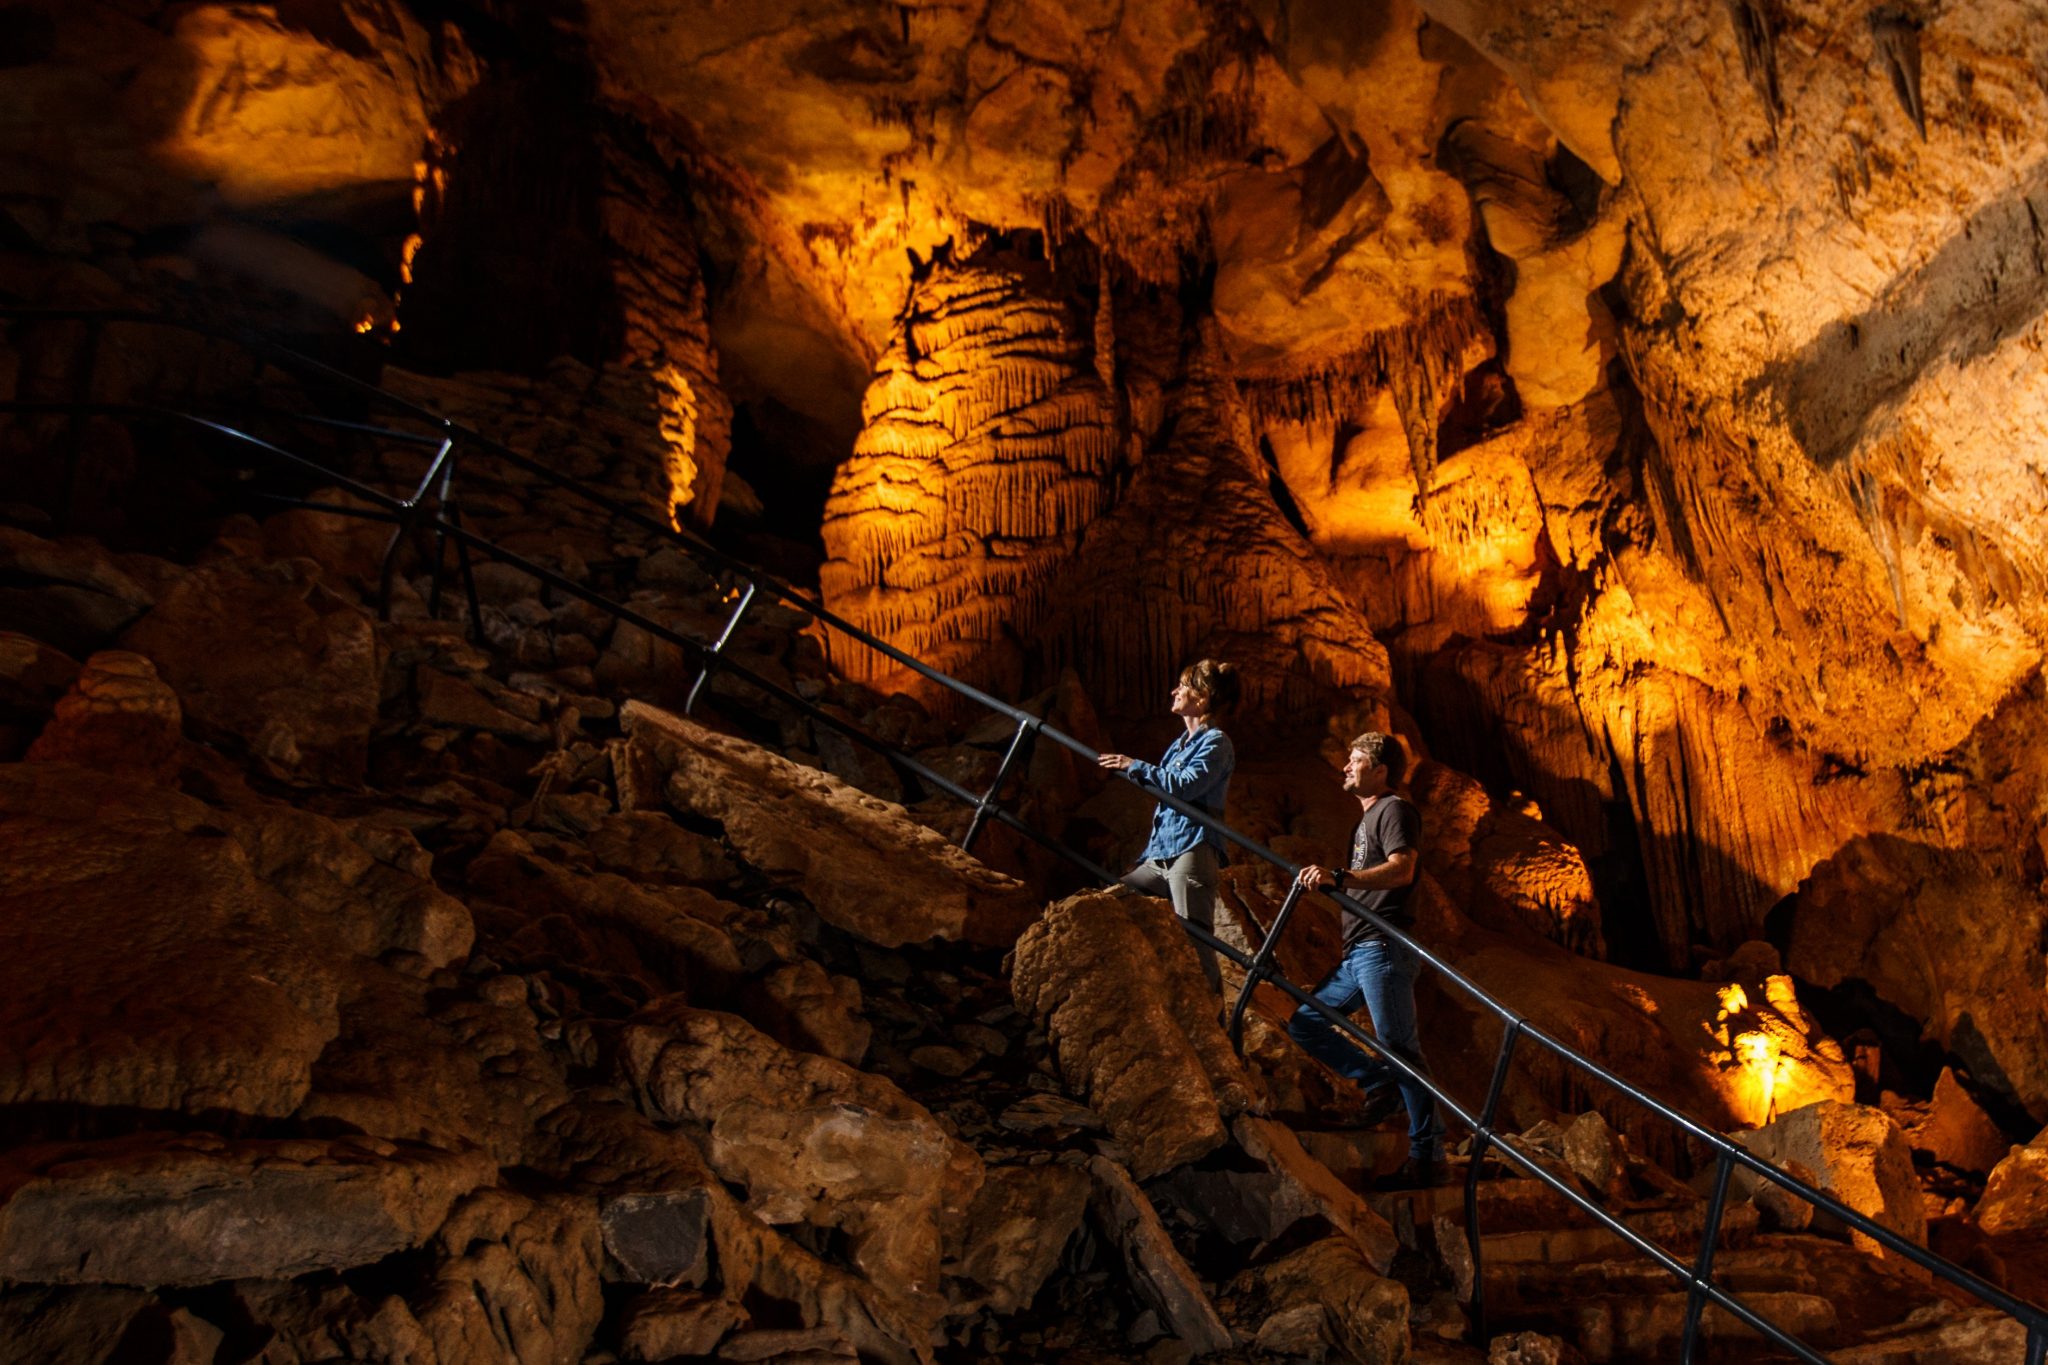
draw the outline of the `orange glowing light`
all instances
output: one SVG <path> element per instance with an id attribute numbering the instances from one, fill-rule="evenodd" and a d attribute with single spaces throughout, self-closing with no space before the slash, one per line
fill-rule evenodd
<path id="1" fill-rule="evenodd" d="M 413 283 L 413 262 L 424 240 L 418 232 L 408 235 L 402 246 L 400 265 L 400 277 L 403 284 Z"/>
<path id="2" fill-rule="evenodd" d="M 1772 1116 L 1777 1081 L 1779 1050 L 1766 1033 L 1753 1031 L 1739 1034 L 1733 1039 L 1733 1053 L 1742 1070 L 1742 1088 L 1751 1100 L 1757 1125 L 1768 1123 Z"/>
<path id="3" fill-rule="evenodd" d="M 366 315 L 356 322 L 354 330 L 359 334 L 367 334 L 374 330 L 376 323 L 375 317 Z"/>

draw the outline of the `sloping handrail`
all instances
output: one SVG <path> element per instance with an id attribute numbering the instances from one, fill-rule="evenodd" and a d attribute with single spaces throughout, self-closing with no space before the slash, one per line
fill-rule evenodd
<path id="1" fill-rule="evenodd" d="M 160 325 L 242 345 L 283 368 L 339 386 L 352 395 L 437 429 L 438 441 L 364 424 L 341 424 L 365 433 L 439 446 L 434 467 L 409 499 L 391 494 L 213 418 L 148 404 L 93 402 L 87 373 L 74 401 L 0 401 L 0 411 L 147 416 L 191 425 L 235 442 L 237 447 L 318 475 L 370 504 L 358 507 L 279 496 L 271 501 L 395 525 L 393 545 L 409 530 L 428 530 L 462 550 L 482 553 L 680 648 L 703 662 L 689 699 L 693 703 L 714 670 L 724 671 L 872 751 L 974 811 L 963 847 L 991 820 L 1010 828 L 1099 881 L 1115 881 L 1115 874 L 1005 809 L 999 796 L 1015 761 L 1037 736 L 1093 762 L 1100 754 L 1092 746 L 880 640 L 779 579 L 633 507 L 594 491 L 545 463 L 249 329 L 201 323 L 135 310 L 41 309 L 0 304 L 0 318 L 85 321 L 93 338 L 109 323 Z M 2026 1365 L 2048 1365 L 2048 1314 L 1775 1167 L 1705 1124 L 1632 1084 L 1554 1037 L 1348 894 L 1325 891 L 1331 901 L 1413 952 L 1503 1025 L 1487 1096 L 1475 1114 L 1417 1068 L 1286 977 L 1275 964 L 1274 949 L 1300 896 L 1295 888 L 1251 956 L 1190 921 L 1180 922 L 1190 937 L 1246 970 L 1231 1017 L 1238 1024 L 1251 994 L 1263 980 L 1321 1015 L 1349 1039 L 1425 1089 L 1473 1134 L 1464 1195 L 1465 1228 L 1472 1261 L 1475 1331 L 1486 1339 L 1477 1189 L 1486 1157 L 1493 1151 L 1684 1283 L 1689 1298 L 1680 1358 L 1694 1360 L 1704 1307 L 1710 1302 L 1805 1362 L 1826 1365 L 1827 1358 L 1760 1315 L 1716 1282 L 1711 1271 L 1732 1174 L 1738 1168 L 1776 1185 L 2026 1328 Z M 1524 1039 L 1666 1121 L 1712 1150 L 1716 1168 L 1698 1253 L 1689 1266 L 1513 1146 L 1494 1124 L 1515 1053 Z M 747 585 L 717 642 L 697 640 L 464 527 L 450 488 L 455 449 L 475 447 L 738 576 Z M 1017 726 L 993 783 L 978 796 L 904 752 L 725 655 L 724 647 L 761 593 L 782 602 L 933 683 L 1012 721 Z M 1126 773 L 1125 778 L 1157 800 L 1293 879 L 1302 866 L 1167 791 Z M 432 508 L 427 503 L 433 474 L 445 461 L 447 472 Z M 307 414 L 302 420 L 335 426 L 334 419 Z M 471 587 L 472 629 L 479 626 Z"/>

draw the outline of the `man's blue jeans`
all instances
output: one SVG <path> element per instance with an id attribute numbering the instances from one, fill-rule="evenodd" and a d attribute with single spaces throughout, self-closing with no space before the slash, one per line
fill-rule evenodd
<path id="1" fill-rule="evenodd" d="M 1336 967 L 1314 992 L 1316 999 L 1347 1017 L 1363 1004 L 1369 1011 L 1379 1043 L 1422 1070 L 1413 987 L 1420 961 L 1407 947 L 1388 939 L 1370 938 L 1352 944 Z M 1290 1036 L 1309 1054 L 1370 1092 L 1397 1083 L 1409 1116 L 1410 1157 L 1435 1161 L 1443 1129 L 1437 1118 L 1434 1098 L 1425 1087 L 1400 1077 L 1391 1065 L 1369 1054 L 1307 1004 L 1296 1011 L 1289 1025 Z"/>

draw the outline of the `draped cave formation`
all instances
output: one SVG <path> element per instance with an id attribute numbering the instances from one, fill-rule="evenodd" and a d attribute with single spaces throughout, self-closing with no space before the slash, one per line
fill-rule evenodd
<path id="1" fill-rule="evenodd" d="M 1286 1038 L 1289 998 L 1260 986 L 1235 1050 L 1167 906 L 1103 890 L 1001 821 L 961 851 L 974 811 L 835 728 L 852 724 L 973 794 L 997 781 L 1020 820 L 1118 869 L 1144 844 L 1150 798 L 1045 740 L 1003 767 L 1013 725 L 763 592 L 732 629 L 723 671 L 685 716 L 699 658 L 745 596 L 742 573 L 679 549 L 668 527 L 778 576 L 852 625 L 1101 749 L 1156 754 L 1179 668 L 1215 656 L 1243 670 L 1229 821 L 1289 860 L 1336 861 L 1358 812 L 1332 771 L 1363 729 L 1399 735 L 1425 831 L 1417 938 L 1550 1035 L 2022 1300 L 2048 1295 L 2048 9 L 2022 0 L 1367 0 L 278 1 L 12 0 L 0 14 L 0 1359 L 49 1362 L 1238 1361 L 1675 1361 L 1685 1286 L 1530 1178 L 1483 1181 L 1477 1249 L 1457 1191 L 1377 1192 L 1407 1143 Z M 1719 1281 L 1831 1358 L 1864 1362 L 2021 1361 L 2026 1330 L 1766 1183 L 1740 1176 L 1721 1226 Z M 1706 1146 L 1540 1049 L 1522 1047 L 1499 1102 L 1517 1149 L 1689 1265 L 1714 1174 Z M 1436 1078 L 1476 1109 L 1502 1039 L 1501 1020 L 1425 973 L 1419 1011 Z M 249 329 L 483 435 L 426 478 L 442 434 L 270 356 Z M 1218 934 L 1249 953 L 1282 908 L 1285 876 L 1242 856 L 1224 873 Z M 527 568 L 405 530 L 348 514 L 415 491 Z M 1336 958 L 1338 911 L 1309 897 L 1277 950 L 1286 977 L 1311 985 Z M 1791 1359 L 1714 1307 L 1701 1360 Z"/>

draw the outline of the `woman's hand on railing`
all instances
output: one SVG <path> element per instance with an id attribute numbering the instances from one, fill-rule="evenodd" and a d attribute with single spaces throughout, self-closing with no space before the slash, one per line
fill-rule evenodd
<path id="1" fill-rule="evenodd" d="M 1096 762 L 1101 768 L 1119 771 L 1128 770 L 1137 760 L 1127 755 L 1121 754 L 1105 753 L 1097 756 Z"/>

